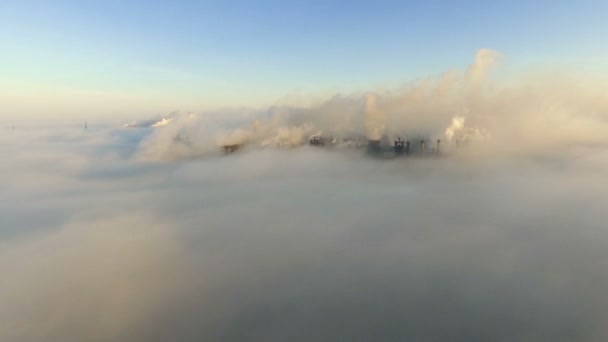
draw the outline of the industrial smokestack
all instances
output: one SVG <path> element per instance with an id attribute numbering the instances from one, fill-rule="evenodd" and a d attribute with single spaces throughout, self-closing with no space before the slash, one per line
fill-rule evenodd
<path id="1" fill-rule="evenodd" d="M 398 138 L 398 139 L 394 141 L 394 150 L 395 154 L 399 155 L 403 154 L 404 150 L 404 141 L 401 140 L 401 138 Z"/>
<path id="2" fill-rule="evenodd" d="M 421 154 L 424 154 L 425 148 L 425 144 L 424 140 L 421 140 Z"/>
<path id="3" fill-rule="evenodd" d="M 406 141 L 405 152 L 406 155 L 409 155 L 410 151 L 410 141 L 408 141 L 410 140 Z"/>
<path id="4" fill-rule="evenodd" d="M 437 140 L 437 144 L 436 153 L 438 153 L 439 155 L 440 151 L 440 146 L 441 140 L 439 139 Z"/>
<path id="5" fill-rule="evenodd" d="M 315 136 L 310 139 L 310 145 L 313 146 L 324 146 L 324 139 L 317 136 Z"/>

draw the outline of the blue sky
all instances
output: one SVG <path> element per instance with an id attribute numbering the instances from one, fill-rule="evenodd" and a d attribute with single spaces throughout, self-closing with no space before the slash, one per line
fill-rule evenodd
<path id="1" fill-rule="evenodd" d="M 466 66 L 479 48 L 489 48 L 503 52 L 512 67 L 549 65 L 605 67 L 608 8 L 607 1 L 458 1 L 330 1 L 129 1 L 3 0 L 0 4 L 0 118 L 46 116 L 129 116 L 180 109 L 195 110 L 223 107 L 271 105 L 283 96 L 295 92 L 316 93 L 360 90 L 388 84 L 396 84 Z"/>

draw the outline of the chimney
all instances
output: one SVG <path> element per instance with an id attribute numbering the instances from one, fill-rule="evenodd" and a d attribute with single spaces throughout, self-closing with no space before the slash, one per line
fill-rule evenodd
<path id="1" fill-rule="evenodd" d="M 394 150 L 395 154 L 399 155 L 403 154 L 404 148 L 404 141 L 401 140 L 401 138 L 398 138 L 398 139 L 394 141 Z"/>

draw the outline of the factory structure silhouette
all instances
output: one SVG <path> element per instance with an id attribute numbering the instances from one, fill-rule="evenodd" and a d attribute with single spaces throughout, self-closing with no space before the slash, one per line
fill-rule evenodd
<path id="1" fill-rule="evenodd" d="M 366 154 L 371 156 L 385 158 L 425 156 L 433 156 L 441 155 L 444 151 L 442 150 L 441 139 L 419 138 L 415 138 L 404 140 L 400 137 L 392 141 L 386 136 L 379 139 L 355 138 L 343 139 L 339 140 L 325 137 L 319 133 L 310 137 L 308 141 L 308 145 L 315 148 L 320 148 L 331 149 L 338 147 L 365 151 Z M 227 155 L 241 150 L 244 144 L 230 144 L 220 146 L 223 153 Z M 460 144 L 456 139 L 456 148 Z"/>

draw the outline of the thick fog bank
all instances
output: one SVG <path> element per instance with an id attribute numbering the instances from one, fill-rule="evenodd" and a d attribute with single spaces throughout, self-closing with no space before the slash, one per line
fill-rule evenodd
<path id="1" fill-rule="evenodd" d="M 587 148 L 542 158 L 481 158 L 468 155 L 439 158 L 382 161 L 305 147 L 296 151 L 265 151 L 180 163 L 139 163 L 109 147 L 128 140 L 106 130 L 76 134 L 68 142 L 56 140 L 4 149 L 7 162 L 3 168 L 0 255 L 0 271 L 4 275 L 0 292 L 0 339 L 7 341 L 287 340 L 404 340 L 603 340 L 606 336 L 608 273 L 603 265 L 608 257 L 605 204 L 608 199 L 608 151 L 602 148 Z"/>
<path id="2" fill-rule="evenodd" d="M 179 114 L 139 129 L 109 127 L 90 122 L 86 131 L 81 125 L 5 127 L 0 139 L 0 178 L 0 341 L 329 341 L 342 340 L 487 341 L 603 341 L 608 339 L 608 272 L 605 265 L 608 258 L 608 141 L 606 137 L 606 99 L 573 83 L 553 88 L 517 87 L 506 93 L 482 84 L 480 68 L 492 64 L 497 55 L 486 50 L 463 76 L 467 85 L 453 94 L 486 94 L 465 108 L 429 95 L 443 93 L 444 87 L 434 87 L 425 96 L 380 94 L 350 102 L 341 98 L 282 116 L 263 111 L 251 117 Z M 392 137 L 391 127 L 399 127 L 404 107 L 408 113 L 426 113 L 414 120 L 429 137 L 451 140 L 471 138 L 469 146 L 422 158 L 376 159 L 357 149 L 307 147 L 308 134 L 322 128 L 336 136 L 344 132 L 369 138 L 378 132 Z M 244 137 L 247 147 L 224 157 L 217 152 L 223 137 Z M 189 145 L 173 145 L 177 134 L 189 140 Z M 356 103 L 354 112 L 345 110 L 339 103 Z M 398 105 L 403 96 L 419 105 Z M 255 132 L 246 128 L 258 119 Z"/>

